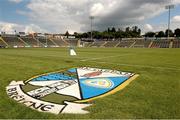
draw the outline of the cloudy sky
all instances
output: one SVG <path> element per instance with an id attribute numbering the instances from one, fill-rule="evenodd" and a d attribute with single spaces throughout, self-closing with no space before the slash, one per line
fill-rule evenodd
<path id="1" fill-rule="evenodd" d="M 180 0 L 0 0 L 0 31 L 4 31 L 7 33 L 13 33 L 15 29 L 16 31 L 33 32 L 38 32 L 61 33 L 65 33 L 65 31 L 74 32 L 85 32 L 90 31 L 90 21 L 89 16 L 94 16 L 95 18 L 93 21 L 93 30 L 104 30 L 108 27 L 116 27 L 123 28 L 127 26 L 131 26 L 136 25 L 142 29 L 144 33 L 148 31 L 156 31 L 163 30 L 167 28 L 167 22 L 168 12 L 165 8 L 166 5 L 175 4 L 175 9 L 172 10 L 171 19 L 172 24 L 171 28 L 174 29 L 178 27 L 180 28 Z"/>

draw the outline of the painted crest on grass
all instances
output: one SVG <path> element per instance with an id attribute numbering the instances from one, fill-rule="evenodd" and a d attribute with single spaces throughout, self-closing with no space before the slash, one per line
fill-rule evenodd
<path id="1" fill-rule="evenodd" d="M 135 79 L 136 75 L 132 73 L 124 72 L 113 70 L 84 67 L 80 68 L 73 68 L 62 71 L 55 72 L 49 73 L 34 77 L 26 81 L 13 81 L 6 87 L 7 93 L 9 97 L 29 107 L 37 110 L 41 112 L 47 112 L 57 114 L 64 113 L 85 114 L 89 112 L 83 109 L 91 105 L 88 102 L 97 98 L 106 96 L 124 88 L 131 80 Z"/>

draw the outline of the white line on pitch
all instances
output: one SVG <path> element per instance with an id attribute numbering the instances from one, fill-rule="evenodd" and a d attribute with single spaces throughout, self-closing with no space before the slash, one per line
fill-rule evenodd
<path id="1" fill-rule="evenodd" d="M 164 67 L 156 66 L 158 67 L 153 66 L 143 65 L 139 65 L 125 64 L 113 63 L 105 62 L 101 61 L 103 62 L 91 61 L 90 62 L 98 63 L 105 64 L 119 65 L 120 67 L 120 65 L 125 66 L 138 67 L 146 67 L 150 68 L 163 69 L 176 70 L 180 70 L 180 68 L 174 68 L 168 67 Z"/>
<path id="2" fill-rule="evenodd" d="M 85 62 L 86 61 L 97 60 L 107 58 L 119 57 L 124 56 L 131 55 L 129 54 L 126 54 L 122 55 L 110 56 L 100 57 L 96 58 L 92 58 L 80 60 L 81 61 Z"/>

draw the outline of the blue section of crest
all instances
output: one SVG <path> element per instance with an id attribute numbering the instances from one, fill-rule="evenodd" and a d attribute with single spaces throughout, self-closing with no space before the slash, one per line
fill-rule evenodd
<path id="1" fill-rule="evenodd" d="M 110 80 L 110 83 L 111 81 L 113 86 L 109 87 L 110 88 L 105 88 L 94 86 L 92 86 L 85 84 L 85 81 L 90 80 L 94 80 L 92 79 L 80 79 L 80 85 L 82 93 L 82 95 L 83 99 L 87 99 L 101 95 L 106 93 L 110 91 L 118 86 L 128 79 L 130 78 L 128 77 L 107 77 L 109 78 L 105 78 L 103 79 Z M 99 78 L 95 78 L 93 79 L 97 79 Z M 102 79 L 101 77 L 100 79 Z"/>
<path id="2" fill-rule="evenodd" d="M 47 81 L 62 80 L 72 80 L 77 79 L 77 76 L 76 69 L 74 68 L 70 69 L 69 70 L 60 72 L 54 73 L 49 74 L 40 76 L 33 79 L 31 80 L 34 81 Z"/>
<path id="3" fill-rule="evenodd" d="M 75 73 L 76 73 L 76 69 L 74 68 L 70 69 L 69 68 L 68 72 Z"/>
<path id="4" fill-rule="evenodd" d="M 72 80 L 76 79 L 70 76 L 65 75 L 60 73 L 56 73 L 54 74 L 50 74 L 38 77 L 33 79 L 32 81 L 50 81 L 53 80 L 51 81 L 56 80 Z"/>

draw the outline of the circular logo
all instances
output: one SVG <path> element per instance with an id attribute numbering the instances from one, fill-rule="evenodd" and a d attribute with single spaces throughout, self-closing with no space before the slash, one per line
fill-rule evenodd
<path id="1" fill-rule="evenodd" d="M 106 78 L 99 78 L 97 79 L 89 79 L 84 81 L 83 83 L 89 86 L 100 88 L 112 88 L 113 86 L 113 82 L 110 80 Z"/>
<path id="2" fill-rule="evenodd" d="M 24 81 L 12 81 L 6 88 L 8 96 L 16 101 L 25 105 L 33 109 L 37 110 L 41 112 L 47 112 L 57 114 L 64 113 L 85 114 L 89 112 L 83 109 L 89 106 L 92 104 L 87 104 L 87 102 L 95 99 L 101 97 L 103 97 L 112 93 L 112 91 L 116 92 L 118 87 L 120 86 L 130 78 L 135 75 L 131 73 L 122 72 L 114 70 L 103 69 L 84 67 L 78 68 L 73 68 L 55 72 L 43 74 L 43 75 L 36 76 L 28 80 Z"/>

